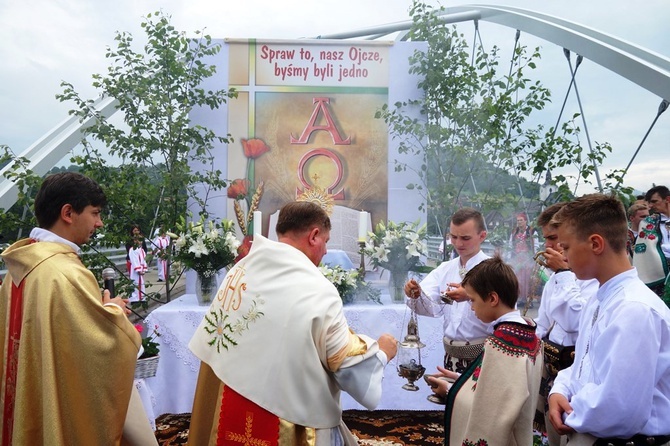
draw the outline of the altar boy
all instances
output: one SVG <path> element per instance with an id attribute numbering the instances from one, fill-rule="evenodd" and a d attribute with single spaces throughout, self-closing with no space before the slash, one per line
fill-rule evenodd
<path id="1" fill-rule="evenodd" d="M 636 269 L 631 266 L 626 252 L 627 222 L 625 207 L 616 197 L 591 193 L 565 205 L 551 220 L 558 226 L 558 238 L 570 267 L 579 280 L 596 279 L 600 285 L 599 291 L 588 302 L 582 312 L 573 366 L 559 372 L 549 396 L 549 419 L 559 434 L 568 434 L 571 446 L 599 444 L 635 444 L 661 445 L 670 442 L 670 309 L 639 279 Z"/>
<path id="2" fill-rule="evenodd" d="M 516 308 L 519 285 L 513 269 L 498 257 L 485 260 L 474 267 L 464 276 L 462 284 L 470 300 L 472 308 L 477 318 L 489 325 L 491 333 L 485 341 L 483 351 L 460 376 L 443 368 L 437 367 L 445 377 L 457 378 L 452 386 L 439 377 L 428 377 L 438 395 L 446 395 L 445 445 L 485 444 L 492 445 L 530 445 L 533 441 L 533 423 L 543 367 L 543 358 L 540 341 L 535 334 L 536 324 L 530 319 L 523 318 Z"/>

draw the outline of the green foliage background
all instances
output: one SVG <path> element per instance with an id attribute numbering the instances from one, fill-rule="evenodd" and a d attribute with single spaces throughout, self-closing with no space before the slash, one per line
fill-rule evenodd
<path id="1" fill-rule="evenodd" d="M 211 37 L 198 31 L 194 40 L 172 27 L 170 15 L 159 12 L 147 15 L 141 26 L 146 36 L 146 43 L 137 51 L 132 34 L 118 32 L 115 36 L 115 48 L 107 47 L 106 56 L 110 63 L 106 74 L 93 74 L 93 85 L 102 97 L 115 98 L 122 120 L 106 118 L 96 111 L 93 100 L 83 98 L 69 82 L 62 82 L 63 92 L 55 96 L 61 101 L 72 103 L 74 108 L 69 112 L 83 121 L 94 118 L 94 124 L 85 130 L 81 153 L 70 158 L 76 170 L 96 180 L 105 190 L 109 203 L 100 237 L 94 239 L 88 248 L 92 255 L 87 260 L 95 271 L 110 264 L 108 260 L 95 254 L 98 247 L 117 247 L 125 245 L 131 224 L 138 223 L 149 240 L 155 227 L 173 228 L 178 220 L 189 212 L 195 215 L 208 216 L 207 203 L 209 194 L 227 187 L 223 172 L 212 168 L 213 152 L 232 140 L 228 135 L 218 135 L 207 127 L 192 123 L 188 115 L 193 109 L 205 107 L 215 109 L 237 94 L 234 90 L 206 89 L 202 83 L 216 73 L 216 66 L 203 63 L 203 58 L 218 54 L 221 45 L 212 43 Z M 42 179 L 27 168 L 28 160 L 17 157 L 5 145 L 2 162 L 12 165 L 7 176 L 17 182 L 20 192 L 17 204 L 0 218 L 0 229 L 9 242 L 37 225 L 31 212 L 35 193 Z"/>
<path id="2" fill-rule="evenodd" d="M 505 58 L 496 45 L 486 50 L 476 25 L 472 46 L 457 27 L 440 20 L 445 8 L 435 8 L 415 0 L 410 10 L 413 24 L 407 36 L 409 40 L 427 42 L 427 50 L 415 52 L 410 59 L 410 72 L 420 79 L 418 85 L 424 95 L 421 99 L 386 105 L 377 112 L 377 117 L 385 120 L 399 146 L 399 153 L 421 156 L 424 161 L 416 172 L 419 180 L 406 186 L 420 191 L 424 198 L 419 207 L 428 212 L 429 234 L 440 234 L 453 212 L 464 205 L 478 208 L 485 216 L 494 210 L 508 219 L 520 210 L 539 209 L 543 203 L 539 203 L 539 184 L 547 172 L 568 167 L 574 175 L 553 175 L 553 183 L 559 190 L 552 197 L 552 202 L 571 198 L 580 184 L 593 184 L 597 178 L 596 168 L 612 149 L 608 143 L 597 144 L 592 150 L 585 150 L 580 142 L 576 115 L 556 128 L 530 124 L 530 117 L 544 109 L 551 99 L 550 91 L 531 76 L 541 59 L 539 48 L 530 49 L 520 44 L 518 32 L 510 62 L 500 63 Z M 626 199 L 631 190 L 620 186 L 621 170 L 606 174 L 603 189 L 614 188 Z M 408 164 L 395 160 L 395 171 L 414 169 Z"/>

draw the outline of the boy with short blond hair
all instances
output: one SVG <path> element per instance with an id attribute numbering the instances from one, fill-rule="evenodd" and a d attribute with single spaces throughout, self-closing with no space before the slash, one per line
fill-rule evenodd
<path id="1" fill-rule="evenodd" d="M 552 217 L 567 203 L 561 202 L 548 207 L 540 215 L 537 221 L 545 241 L 543 257 L 546 268 L 552 272 L 542 291 L 541 302 L 536 320 L 537 326 L 536 334 L 543 342 L 545 364 L 536 419 L 539 429 L 547 432 L 548 446 L 559 446 L 564 439 L 554 431 L 548 417 L 547 397 L 558 372 L 570 366 L 574 359 L 574 351 L 578 333 L 580 316 L 585 303 L 597 292 L 599 285 L 596 280 L 579 280 L 570 269 L 564 257 L 562 248 L 558 242 L 557 227 L 551 223 Z"/>
<path id="2" fill-rule="evenodd" d="M 408 297 L 406 304 L 419 315 L 434 317 L 442 317 L 444 321 L 443 341 L 445 350 L 444 366 L 448 369 L 461 374 L 480 353 L 487 335 L 487 326 L 476 318 L 470 310 L 467 296 L 460 284 L 466 273 L 477 264 L 490 257 L 481 250 L 481 245 L 486 238 L 485 222 L 482 213 L 472 208 L 461 208 L 453 214 L 450 223 L 449 237 L 458 257 L 441 264 L 427 275 L 420 283 L 411 278 L 405 285 L 405 293 Z M 453 302 L 447 306 L 443 299 L 444 295 Z M 444 404 L 440 400 L 428 397 L 431 401 Z"/>
<path id="3" fill-rule="evenodd" d="M 666 444 L 670 439 L 670 313 L 667 307 L 638 277 L 636 270 L 630 265 L 626 251 L 627 225 L 626 212 L 623 205 L 616 197 L 591 193 L 565 205 L 551 221 L 558 226 L 558 238 L 570 267 L 579 280 L 596 279 L 600 285 L 598 292 L 586 303 L 581 316 L 574 365 L 558 373 L 549 397 L 549 414 L 551 422 L 559 434 L 568 434 L 571 445 L 614 444 Z"/>

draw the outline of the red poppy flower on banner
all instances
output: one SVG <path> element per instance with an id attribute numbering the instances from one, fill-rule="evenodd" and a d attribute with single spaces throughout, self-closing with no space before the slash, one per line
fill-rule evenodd
<path id="1" fill-rule="evenodd" d="M 243 259 L 249 252 L 251 248 L 252 240 L 253 237 L 249 235 L 246 235 L 243 240 L 242 243 L 237 249 L 238 256 L 235 258 L 234 262 L 236 263 Z"/>
<path id="2" fill-rule="evenodd" d="M 271 149 L 265 144 L 263 140 L 256 138 L 247 140 L 243 139 L 241 141 L 245 157 L 252 159 L 256 159 Z"/>
<path id="3" fill-rule="evenodd" d="M 248 179 L 236 179 L 228 186 L 227 193 L 227 197 L 234 199 L 243 199 L 247 194 L 248 188 L 250 183 Z"/>

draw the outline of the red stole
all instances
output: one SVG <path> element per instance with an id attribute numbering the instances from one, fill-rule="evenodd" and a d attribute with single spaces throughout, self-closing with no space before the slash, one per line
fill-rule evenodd
<path id="1" fill-rule="evenodd" d="M 22 323 L 23 297 L 24 280 L 17 286 L 12 283 L 11 301 L 10 305 L 8 325 L 7 342 L 7 351 L 4 389 L 5 387 L 4 398 L 2 436 L 2 445 L 7 446 L 11 446 L 14 417 L 14 406 L 16 394 L 16 385 L 19 349 Z"/>
<path id="2" fill-rule="evenodd" d="M 278 446 L 280 421 L 278 417 L 240 395 L 228 386 L 224 386 L 219 422 L 216 446 L 223 446 L 249 444 L 267 446 Z"/>

